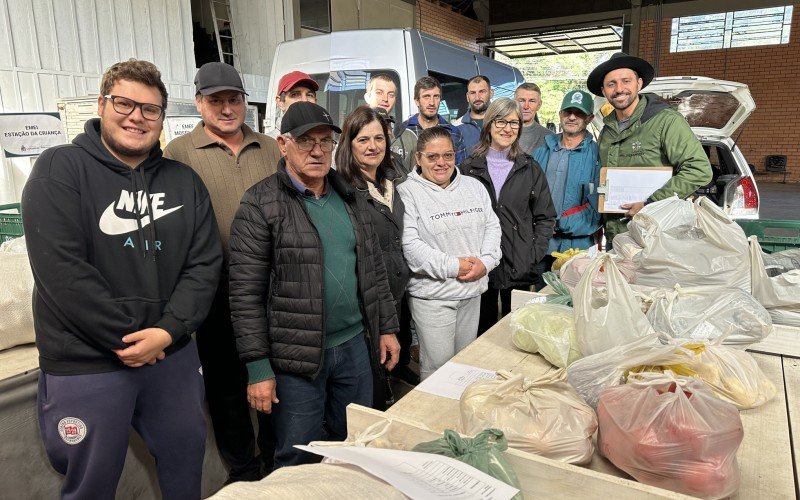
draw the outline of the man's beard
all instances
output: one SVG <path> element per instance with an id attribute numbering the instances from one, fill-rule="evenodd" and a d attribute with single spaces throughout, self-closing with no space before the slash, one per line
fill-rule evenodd
<path id="1" fill-rule="evenodd" d="M 126 157 L 135 157 L 147 155 L 154 145 L 153 143 L 149 147 L 137 148 L 130 148 L 121 144 L 114 139 L 112 135 L 106 131 L 106 129 L 101 126 L 101 138 L 111 152 Z"/>
<path id="2" fill-rule="evenodd" d="M 471 111 L 476 114 L 484 114 L 487 109 L 489 104 L 488 101 L 483 101 L 482 104 L 478 105 L 474 103 L 470 105 Z"/>
<path id="3" fill-rule="evenodd" d="M 626 109 L 632 105 L 635 100 L 637 96 L 636 94 L 630 93 L 627 98 L 623 104 L 618 104 L 614 99 L 614 95 L 609 101 L 615 109 L 622 111 Z"/>
<path id="4" fill-rule="evenodd" d="M 432 115 L 428 115 L 425 111 L 421 109 L 420 112 L 421 116 L 430 121 L 438 119 L 438 110 L 434 111 Z"/>

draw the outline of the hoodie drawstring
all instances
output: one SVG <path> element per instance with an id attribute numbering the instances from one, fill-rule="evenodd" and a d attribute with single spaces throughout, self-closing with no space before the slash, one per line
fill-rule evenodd
<path id="1" fill-rule="evenodd" d="M 155 217 L 152 207 L 151 199 L 145 174 L 144 169 L 136 169 L 141 171 L 140 172 L 142 179 L 144 198 L 146 202 L 150 220 L 150 227 L 149 231 L 151 240 L 154 247 L 151 253 L 153 262 L 157 260 L 157 254 L 155 246 L 157 241 Z"/>
<path id="2" fill-rule="evenodd" d="M 147 253 L 146 241 L 143 236 L 140 214 L 141 216 L 141 209 L 139 205 L 139 198 L 137 195 L 138 192 L 135 171 L 131 169 L 130 173 L 131 185 L 131 190 L 134 200 L 134 210 L 137 227 L 137 234 L 140 247 L 142 251 L 142 257 L 146 259 Z"/>

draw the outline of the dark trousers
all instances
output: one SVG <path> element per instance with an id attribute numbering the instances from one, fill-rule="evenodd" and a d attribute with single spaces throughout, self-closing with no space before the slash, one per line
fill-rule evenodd
<path id="1" fill-rule="evenodd" d="M 57 376 L 44 373 L 40 374 L 37 401 L 40 430 L 48 457 L 55 470 L 66 476 L 61 491 L 61 499 L 114 499 L 126 456 L 131 425 L 141 437 L 155 459 L 161 495 L 166 500 L 200 499 L 202 468 L 205 448 L 206 426 L 203 408 L 203 386 L 196 346 L 193 340 L 183 348 L 153 365 L 96 374 Z"/>
<path id="2" fill-rule="evenodd" d="M 535 267 L 534 286 L 534 290 L 538 292 L 544 288 L 548 284 L 544 281 L 543 274 L 550 271 L 551 271 L 553 263 L 555 262 L 555 258 L 550 255 L 545 255 L 542 260 L 537 263 Z"/>
<path id="3" fill-rule="evenodd" d="M 501 318 L 511 312 L 511 293 L 513 289 L 522 290 L 529 290 L 530 286 L 516 286 L 514 287 L 500 289 L 489 287 L 489 289 L 481 295 L 480 313 L 478 331 L 478 337 L 490 328 Z M 500 301 L 500 307 L 498 310 L 498 294 Z"/>
<path id="4" fill-rule="evenodd" d="M 340 345 L 325 349 L 322 368 L 314 380 L 304 376 L 282 373 L 276 373 L 276 389 L 279 402 L 273 405 L 273 419 L 277 440 L 275 459 L 275 468 L 312 462 L 318 459 L 314 456 L 293 447 L 298 444 L 305 445 L 312 441 L 324 439 L 334 441 L 342 441 L 347 437 L 346 408 L 351 402 L 368 407 L 372 405 L 373 389 L 373 372 L 366 340 L 362 333 Z"/>
<path id="5" fill-rule="evenodd" d="M 256 439 L 246 394 L 248 377 L 245 365 L 239 359 L 232 327 L 227 297 L 217 297 L 206 320 L 198 330 L 196 335 L 203 371 L 207 402 L 218 450 L 229 470 L 229 481 L 246 480 L 259 480 L 262 476 L 262 465 L 266 474 L 272 470 L 275 441 L 270 415 L 256 411 L 258 426 L 258 445 L 260 457 L 255 453 Z"/>
<path id="6" fill-rule="evenodd" d="M 411 324 L 411 315 L 407 299 L 407 294 L 404 294 L 400 302 L 397 307 L 397 313 L 400 326 L 400 331 L 397 336 L 398 341 L 400 345 L 400 353 L 398 362 L 395 368 L 397 368 L 409 365 L 411 360 L 410 351 L 412 341 Z M 373 385 L 374 389 L 373 398 L 373 408 L 381 411 L 385 411 L 390 403 L 394 403 L 394 396 L 392 392 L 391 385 L 388 372 L 382 366 L 374 376 Z"/>

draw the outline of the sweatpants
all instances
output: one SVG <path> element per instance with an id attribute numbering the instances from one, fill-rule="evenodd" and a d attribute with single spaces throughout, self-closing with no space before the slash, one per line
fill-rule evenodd
<path id="1" fill-rule="evenodd" d="M 95 374 L 61 376 L 44 373 L 40 375 L 37 401 L 40 430 L 48 457 L 55 470 L 65 476 L 61 493 L 62 499 L 114 499 L 128 448 L 129 430 L 131 425 L 142 438 L 156 461 L 157 473 L 162 496 L 166 500 L 200 498 L 202 467 L 205 448 L 206 426 L 203 410 L 203 381 L 195 342 L 191 341 L 183 348 L 153 365 Z"/>
<path id="2" fill-rule="evenodd" d="M 481 296 L 471 298 L 462 300 L 437 300 L 409 297 L 409 306 L 416 325 L 420 348 L 420 376 L 423 381 L 446 362 L 477 338 Z"/>

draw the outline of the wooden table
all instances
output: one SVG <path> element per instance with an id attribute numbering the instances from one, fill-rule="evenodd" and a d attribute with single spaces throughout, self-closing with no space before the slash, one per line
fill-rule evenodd
<path id="1" fill-rule="evenodd" d="M 752 353 L 765 374 L 778 388 L 775 398 L 761 407 L 740 412 L 745 434 L 744 439 L 737 455 L 742 476 L 739 492 L 734 498 L 747 499 L 785 499 L 798 497 L 797 476 L 800 472 L 792 456 L 800 456 L 800 443 L 792 439 L 791 429 L 800 429 L 800 359 L 787 355 Z M 555 368 L 537 354 L 529 354 L 514 347 L 510 339 L 511 331 L 508 315 L 452 359 L 456 362 L 492 370 L 502 369 L 533 376 Z M 387 416 L 418 422 L 439 434 L 447 428 L 459 429 L 459 402 L 414 390 L 397 402 L 386 412 Z M 588 466 L 591 470 L 619 477 L 628 477 L 595 452 L 595 456 Z M 800 348 L 800 328 L 781 327 L 777 345 L 791 345 L 792 349 Z M 594 487 L 594 482 L 578 482 L 573 491 L 563 491 L 573 497 L 600 497 L 598 491 L 582 489 L 581 485 Z M 629 498 L 641 498 L 641 491 Z M 516 303 L 521 303 L 518 295 Z"/>

